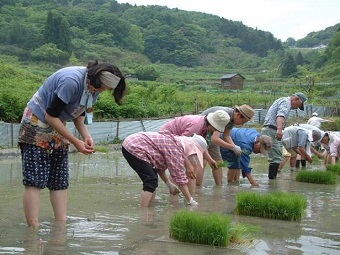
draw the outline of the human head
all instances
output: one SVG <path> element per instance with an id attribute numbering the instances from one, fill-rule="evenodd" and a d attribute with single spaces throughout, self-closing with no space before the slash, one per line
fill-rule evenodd
<path id="1" fill-rule="evenodd" d="M 230 119 L 230 117 L 228 113 L 222 110 L 218 110 L 214 112 L 208 114 L 206 118 L 209 124 L 218 131 L 220 132 L 224 132 L 225 126 L 229 123 Z"/>
<path id="2" fill-rule="evenodd" d="M 329 133 L 327 132 L 325 132 L 320 142 L 320 143 L 324 145 L 328 145 L 330 142 L 330 138 L 331 138 Z"/>
<path id="3" fill-rule="evenodd" d="M 245 105 L 237 106 L 236 104 L 233 118 L 234 125 L 243 125 L 247 122 L 251 120 L 255 114 L 255 112 L 253 108 L 248 105 L 244 104 Z"/>
<path id="4" fill-rule="evenodd" d="M 88 69 L 87 77 L 91 85 L 93 85 L 96 89 L 100 88 L 103 84 L 113 89 L 113 94 L 116 104 L 122 104 L 122 100 L 125 95 L 127 91 L 126 87 L 125 78 L 120 70 L 115 66 L 111 64 L 107 63 L 100 63 L 96 60 L 88 63 L 87 69 Z M 112 76 L 108 74 L 110 72 Z"/>
<path id="5" fill-rule="evenodd" d="M 312 114 L 313 118 L 314 116 L 317 117 L 318 115 L 318 113 L 317 112 L 313 112 Z"/>
<path id="6" fill-rule="evenodd" d="M 253 151 L 255 153 L 260 153 L 266 156 L 268 155 L 268 150 L 270 150 L 272 146 L 272 141 L 270 137 L 266 135 L 262 135 L 257 138 Z"/>
<path id="7" fill-rule="evenodd" d="M 322 136 L 321 131 L 317 130 L 312 130 L 312 138 L 313 140 L 311 141 L 315 142 L 319 142 L 317 141 L 321 140 Z"/>
<path id="8" fill-rule="evenodd" d="M 292 109 L 297 109 L 299 108 L 300 110 L 304 110 L 304 104 L 307 100 L 307 98 L 303 93 L 299 92 L 297 93 L 296 93 L 292 95 L 291 96 L 291 105 Z"/>

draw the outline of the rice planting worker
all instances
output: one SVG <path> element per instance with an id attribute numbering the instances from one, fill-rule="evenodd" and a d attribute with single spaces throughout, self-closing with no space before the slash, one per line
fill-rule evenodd
<path id="1" fill-rule="evenodd" d="M 187 115 L 175 118 L 166 123 L 160 127 L 159 132 L 165 132 L 180 136 L 191 136 L 194 134 L 200 135 L 204 137 L 211 148 L 211 137 L 215 137 L 215 134 L 218 134 L 218 138 L 220 133 L 226 132 L 225 129 L 231 119 L 228 113 L 222 110 L 218 110 L 205 115 Z M 189 186 L 193 191 L 196 184 L 201 186 L 204 172 L 202 167 L 196 175 L 196 180 L 190 182 Z M 218 169 L 217 164 L 215 160 L 210 156 L 210 151 L 206 150 L 204 154 L 204 159 L 211 165 L 212 169 Z"/>
<path id="2" fill-rule="evenodd" d="M 286 97 L 282 97 L 275 100 L 268 110 L 264 122 L 264 126 L 262 130 L 262 134 L 267 135 L 271 137 L 273 143 L 272 148 L 268 153 L 268 160 L 269 164 L 268 171 L 268 179 L 276 179 L 280 163 L 282 160 L 282 143 L 283 131 L 285 127 L 289 113 L 291 109 L 297 109 L 304 110 L 304 104 L 307 100 L 307 97 L 302 93 L 296 93 Z"/>
<path id="3" fill-rule="evenodd" d="M 315 113 L 312 113 L 312 117 L 307 121 L 307 124 L 312 125 L 318 128 L 321 128 L 321 124 L 325 122 L 334 122 L 334 121 L 326 119 L 324 119 L 320 117 L 318 117 L 318 113 L 317 112 L 313 112 Z"/>
<path id="4" fill-rule="evenodd" d="M 335 164 L 338 160 L 340 156 L 340 136 L 338 133 L 334 132 L 324 132 L 324 135 L 320 142 L 320 143 L 324 149 L 324 151 L 321 155 L 324 159 L 324 165 L 327 167 L 328 164 Z"/>
<path id="5" fill-rule="evenodd" d="M 295 165 L 296 167 L 296 158 L 298 154 L 305 159 L 310 163 L 314 162 L 311 156 L 312 148 L 312 143 L 317 142 L 321 140 L 324 134 L 319 130 L 308 130 L 303 128 L 299 126 L 288 126 L 283 132 L 283 136 L 282 140 L 284 146 L 291 155 L 290 160 L 290 166 L 292 171 L 296 170 Z"/>
<path id="6" fill-rule="evenodd" d="M 119 69 L 111 64 L 94 61 L 85 66 L 76 66 L 63 68 L 57 71 L 49 77 L 45 81 L 28 103 L 23 115 L 19 135 L 19 143 L 22 157 L 23 181 L 25 188 L 23 196 L 23 206 L 28 225 L 34 227 L 39 225 L 40 194 L 42 189 L 48 188 L 50 192 L 50 200 L 53 208 L 55 220 L 64 222 L 67 218 L 67 191 L 69 184 L 69 143 L 73 144 L 80 153 L 88 155 L 95 151 L 95 144 L 85 124 L 92 122 L 92 106 L 98 99 L 99 94 L 108 90 L 112 91 L 116 103 L 121 104 L 126 89 L 125 78 Z M 67 129 L 66 122 L 72 120 L 82 139 L 80 139 Z"/>
<path id="7" fill-rule="evenodd" d="M 279 165 L 278 172 L 279 173 L 281 172 L 286 164 L 290 159 L 291 155 L 286 149 L 283 145 L 282 150 L 283 148 L 282 154 L 283 158 Z"/>
<path id="8" fill-rule="evenodd" d="M 123 155 L 129 164 L 139 176 L 143 183 L 143 189 L 140 198 L 140 205 L 147 208 L 154 201 L 156 188 L 158 187 L 158 174 L 169 188 L 170 194 L 177 194 L 176 186 L 167 178 L 166 171 L 168 168 L 171 178 L 179 188 L 185 198 L 187 205 L 197 205 L 190 192 L 188 186 L 188 178 L 195 179 L 195 169 L 203 166 L 203 153 L 207 148 L 207 144 L 204 138 L 198 134 L 191 137 L 183 136 L 176 136 L 169 133 L 147 132 L 140 132 L 131 135 L 124 139 L 122 146 L 122 151 Z"/>
<path id="9" fill-rule="evenodd" d="M 242 126 L 246 123 L 250 121 L 253 117 L 255 113 L 254 109 L 248 105 L 245 104 L 240 106 L 235 106 L 234 108 L 218 106 L 212 107 L 207 109 L 200 114 L 202 115 L 206 115 L 217 110 L 222 110 L 228 113 L 230 117 L 230 121 L 225 128 L 223 134 L 222 138 L 219 133 L 213 133 L 210 137 L 206 138 L 211 142 L 208 149 L 209 153 L 213 159 L 217 162 L 222 162 L 222 158 L 220 150 L 220 147 L 223 147 L 232 150 L 235 155 L 239 157 L 242 153 L 242 149 L 234 143 L 230 136 L 231 131 L 234 126 Z M 216 185 L 222 185 L 223 174 L 223 170 L 220 166 L 216 169 L 212 168 L 212 172 L 214 179 Z M 198 185 L 202 185 L 199 182 Z"/>
<path id="10" fill-rule="evenodd" d="M 268 135 L 263 135 L 255 129 L 251 128 L 233 128 L 231 131 L 231 137 L 234 143 L 241 148 L 242 152 L 240 156 L 235 155 L 232 149 L 230 149 L 223 147 L 220 148 L 222 159 L 227 162 L 228 172 L 228 183 L 239 183 L 240 173 L 242 170 L 242 176 L 248 179 L 252 186 L 259 186 L 258 182 L 254 179 L 251 173 L 253 168 L 249 167 L 250 161 L 250 155 L 253 153 L 257 154 L 261 153 L 267 157 L 267 152 L 271 149 L 272 143 L 271 139 Z"/>

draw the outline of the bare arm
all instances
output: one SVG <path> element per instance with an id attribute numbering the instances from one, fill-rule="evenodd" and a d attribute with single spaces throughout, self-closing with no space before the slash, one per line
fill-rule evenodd
<path id="1" fill-rule="evenodd" d="M 215 160 L 213 160 L 208 151 L 209 150 L 205 150 L 203 154 L 203 157 L 208 163 L 211 167 L 212 169 L 216 169 L 218 168 L 217 163 Z"/>
<path id="2" fill-rule="evenodd" d="M 46 114 L 45 118 L 48 124 L 54 129 L 62 136 L 64 137 L 77 148 L 78 151 L 84 154 L 89 154 L 93 152 L 93 149 L 90 149 L 86 148 L 85 143 L 74 136 L 66 127 L 62 121 L 58 118 L 52 116 L 47 113 Z"/>
<path id="3" fill-rule="evenodd" d="M 313 161 L 313 160 L 307 153 L 304 147 L 298 147 L 295 149 L 293 150 L 295 151 L 308 161 L 310 163 L 314 162 Z"/>
<path id="4" fill-rule="evenodd" d="M 249 181 L 250 182 L 252 186 L 259 187 L 259 184 L 258 184 L 250 173 L 247 173 L 246 176 Z"/>
<path id="5" fill-rule="evenodd" d="M 84 116 L 80 116 L 76 118 L 73 121 L 76 128 L 82 137 L 87 147 L 87 149 L 94 149 L 94 142 L 90 133 L 87 127 L 84 123 L 85 118 Z"/>
<path id="6" fill-rule="evenodd" d="M 277 135 L 276 135 L 278 140 L 281 140 L 283 136 L 283 129 L 285 121 L 285 118 L 281 116 L 279 116 L 279 118 L 278 116 L 276 120 L 277 126 Z"/>
<path id="7" fill-rule="evenodd" d="M 226 128 L 223 134 L 223 139 L 220 138 L 220 132 L 216 131 L 215 130 L 211 138 L 211 141 L 216 144 L 220 146 L 225 148 L 232 149 L 236 146 L 235 145 L 233 141 L 230 136 L 230 134 L 231 130 L 227 129 Z"/>
<path id="8" fill-rule="evenodd" d="M 197 173 L 196 168 L 197 166 L 196 165 L 190 157 L 192 157 L 190 156 L 186 158 L 185 157 L 184 165 L 185 163 L 186 172 L 187 176 L 191 179 L 196 179 L 196 171 Z"/>

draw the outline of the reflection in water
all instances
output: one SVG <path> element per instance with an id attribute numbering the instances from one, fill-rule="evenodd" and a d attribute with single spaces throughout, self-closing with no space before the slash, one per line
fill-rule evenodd
<path id="1" fill-rule="evenodd" d="M 267 161 L 263 158 L 255 156 L 252 160 L 255 178 L 261 183 L 259 188 L 251 187 L 246 179 L 238 185 L 224 185 L 220 187 L 215 186 L 210 170 L 206 171 L 203 187 L 196 189 L 195 200 L 199 203 L 197 207 L 187 209 L 205 212 L 217 212 L 230 215 L 235 223 L 258 225 L 262 231 L 257 234 L 252 246 L 234 249 L 230 248 L 220 248 L 175 242 L 169 238 L 169 219 L 174 212 L 186 207 L 183 197 L 169 196 L 167 187 L 160 182 L 154 208 L 139 208 L 140 180 L 133 170 L 129 167 L 119 152 L 107 154 L 96 153 L 90 156 L 71 154 L 69 200 L 69 218 L 65 224 L 54 222 L 52 209 L 49 204 L 48 191 L 42 192 L 41 225 L 38 230 L 26 227 L 22 206 L 21 162 L 19 158 L 0 159 L 0 254 L 52 254 L 111 254 L 128 255 L 153 254 L 196 254 L 289 254 L 293 255 L 308 254 L 333 254 L 340 253 L 340 185 L 322 185 L 295 182 L 295 173 L 286 170 L 274 181 L 267 180 Z M 300 222 L 290 222 L 242 216 L 234 214 L 237 193 L 245 190 L 264 193 L 279 190 L 294 192 L 305 195 L 308 201 L 306 213 Z"/>

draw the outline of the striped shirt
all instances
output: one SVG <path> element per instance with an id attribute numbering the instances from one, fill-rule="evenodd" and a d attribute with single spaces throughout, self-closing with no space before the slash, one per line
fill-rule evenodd
<path id="1" fill-rule="evenodd" d="M 124 139 L 122 146 L 130 153 L 142 160 L 147 162 L 153 166 L 156 171 L 164 171 L 168 169 L 172 178 L 178 186 L 184 185 L 188 183 L 188 179 L 186 174 L 186 170 L 184 164 L 184 150 L 183 146 L 181 142 L 181 137 L 176 137 L 169 134 L 162 134 L 155 132 L 140 132 L 131 135 Z"/>
<path id="2" fill-rule="evenodd" d="M 206 122 L 205 120 L 205 116 L 197 115 L 184 115 L 186 116 L 177 117 L 161 126 L 159 131 L 162 132 L 168 132 L 171 134 L 179 136 L 191 136 L 194 134 L 200 135 L 204 137 L 206 136 L 207 128 Z"/>
<path id="3" fill-rule="evenodd" d="M 268 110 L 264 121 L 264 125 L 271 125 L 277 127 L 277 123 L 276 121 L 277 117 L 284 117 L 286 120 L 288 116 L 291 109 L 291 102 L 290 97 L 283 97 L 274 101 L 274 102 Z"/>

